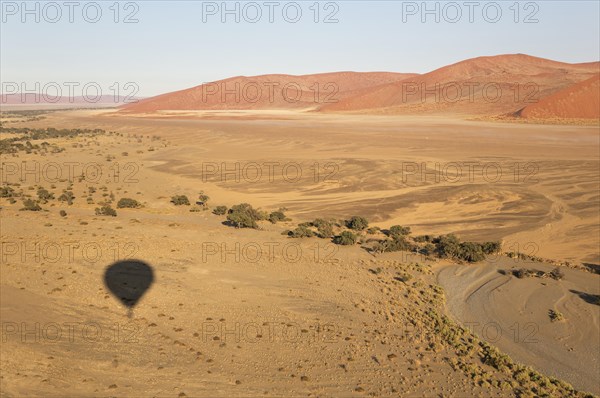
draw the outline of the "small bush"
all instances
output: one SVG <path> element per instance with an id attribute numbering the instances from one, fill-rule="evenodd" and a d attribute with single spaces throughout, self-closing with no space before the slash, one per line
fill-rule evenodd
<path id="1" fill-rule="evenodd" d="M 41 211 L 42 209 L 40 205 L 35 201 L 31 199 L 27 199 L 23 201 L 23 206 L 25 206 L 19 210 L 26 211 Z"/>
<path id="2" fill-rule="evenodd" d="M 398 276 L 394 277 L 394 279 L 402 282 L 405 283 L 412 279 L 412 275 L 408 273 L 402 272 L 404 273 L 400 273 Z"/>
<path id="3" fill-rule="evenodd" d="M 60 210 L 59 214 L 61 217 L 65 217 L 67 216 L 67 212 L 64 210 Z"/>
<path id="4" fill-rule="evenodd" d="M 141 207 L 141 203 L 134 199 L 128 198 L 122 198 L 118 201 L 117 206 L 117 208 L 139 208 Z"/>
<path id="5" fill-rule="evenodd" d="M 403 237 L 396 239 L 388 239 L 382 240 L 377 243 L 373 249 L 376 252 L 382 253 L 387 252 L 406 251 L 410 251 L 412 248 L 411 244 Z"/>
<path id="6" fill-rule="evenodd" d="M 562 270 L 561 269 L 557 267 L 550 272 L 549 275 L 552 279 L 559 280 L 563 279 L 564 278 L 564 274 Z"/>
<path id="7" fill-rule="evenodd" d="M 268 218 L 270 222 L 274 224 L 281 221 L 290 221 L 283 212 L 284 211 L 278 210 L 280 211 L 275 211 L 270 213 Z"/>
<path id="8" fill-rule="evenodd" d="M 420 249 L 420 253 L 421 253 L 426 256 L 430 256 L 434 254 L 436 249 L 434 245 L 430 243 L 427 243 L 424 247 Z"/>
<path id="9" fill-rule="evenodd" d="M 433 241 L 436 243 L 436 249 L 440 257 L 445 258 L 457 258 L 460 252 L 460 243 L 457 237 L 451 233 L 447 235 L 440 236 Z"/>
<path id="10" fill-rule="evenodd" d="M 200 205 L 204 205 L 209 201 L 210 197 L 207 195 L 202 191 L 201 191 L 199 195 L 198 201 L 197 204 Z"/>
<path id="11" fill-rule="evenodd" d="M 564 315 L 561 313 L 557 311 L 550 309 L 552 310 L 549 310 L 548 314 L 552 322 L 556 322 L 564 320 Z"/>
<path id="12" fill-rule="evenodd" d="M 368 226 L 368 220 L 363 217 L 358 216 L 354 216 L 350 218 L 351 219 L 345 221 L 346 227 L 354 230 L 361 231 L 367 228 Z"/>
<path id="13" fill-rule="evenodd" d="M 190 204 L 190 202 L 187 196 L 185 195 L 175 195 L 174 197 L 173 195 L 170 202 L 174 204 L 175 206 L 179 206 L 184 205 L 189 206 Z"/>
<path id="14" fill-rule="evenodd" d="M 117 214 L 116 210 L 112 209 L 110 206 L 106 205 L 107 206 L 103 206 L 100 208 L 96 208 L 95 210 L 95 214 L 101 216 L 110 216 L 115 217 L 118 215 Z"/>
<path id="15" fill-rule="evenodd" d="M 500 241 L 489 241 L 482 244 L 482 249 L 484 254 L 488 255 L 490 254 L 494 254 L 500 252 L 502 246 Z"/>
<path id="16" fill-rule="evenodd" d="M 10 198 L 14 196 L 14 191 L 11 187 L 7 186 L 3 186 L 1 187 L 0 188 L 0 197 L 3 198 Z"/>
<path id="17" fill-rule="evenodd" d="M 389 233 L 388 235 L 392 237 L 410 235 L 411 231 L 410 227 L 404 227 L 399 225 L 395 225 L 389 228 Z"/>
<path id="18" fill-rule="evenodd" d="M 379 227 L 371 227 L 367 229 L 367 233 L 370 234 L 375 234 L 380 232 L 381 231 Z"/>
<path id="19" fill-rule="evenodd" d="M 353 245 L 356 243 L 357 237 L 355 234 L 349 231 L 344 231 L 339 235 L 334 237 L 333 239 L 333 243 L 341 245 Z"/>
<path id="20" fill-rule="evenodd" d="M 40 200 L 45 203 L 49 200 L 54 199 L 54 194 L 43 188 L 39 188 L 37 192 L 37 195 Z"/>
<path id="21" fill-rule="evenodd" d="M 212 213 L 216 215 L 222 215 L 226 214 L 228 209 L 227 206 L 226 206 L 220 205 L 222 206 L 218 206 L 213 209 Z"/>
<path id="22" fill-rule="evenodd" d="M 61 201 L 67 202 L 68 205 L 72 205 L 75 198 L 75 197 L 72 191 L 66 190 L 68 191 L 64 191 L 59 197 L 58 200 Z"/>
<path id="23" fill-rule="evenodd" d="M 318 218 L 320 219 L 316 219 L 310 223 L 313 226 L 317 228 L 317 233 L 318 237 L 326 239 L 331 238 L 334 236 L 333 224 L 329 221 L 322 219 Z"/>
<path id="24" fill-rule="evenodd" d="M 470 262 L 476 262 L 481 261 L 485 259 L 485 255 L 480 244 L 473 242 L 464 242 L 459 245 L 459 252 L 457 257 L 462 260 Z"/>
<path id="25" fill-rule="evenodd" d="M 227 220 L 237 228 L 252 228 L 257 229 L 258 227 L 257 221 L 264 220 L 267 216 L 265 213 L 253 208 L 250 204 L 242 203 L 242 204 L 233 206 L 228 212 L 227 216 Z"/>
<path id="26" fill-rule="evenodd" d="M 292 237 L 293 238 L 303 238 L 312 237 L 314 236 L 314 232 L 312 230 L 305 226 L 300 226 L 298 227 L 292 231 L 288 231 L 288 236 Z"/>

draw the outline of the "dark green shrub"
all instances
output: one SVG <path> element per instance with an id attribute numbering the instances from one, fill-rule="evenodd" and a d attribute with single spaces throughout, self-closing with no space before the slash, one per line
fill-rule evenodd
<path id="1" fill-rule="evenodd" d="M 43 188 L 39 188 L 37 192 L 37 195 L 40 200 L 45 203 L 49 200 L 54 199 L 54 194 Z"/>
<path id="2" fill-rule="evenodd" d="M 418 243 L 431 242 L 433 242 L 434 238 L 433 236 L 429 235 L 421 235 L 413 237 L 413 240 Z"/>
<path id="3" fill-rule="evenodd" d="M 288 236 L 294 238 L 303 238 L 312 237 L 314 236 L 314 232 L 312 230 L 305 226 L 302 225 L 291 231 L 288 232 Z"/>
<path id="4" fill-rule="evenodd" d="M 227 215 L 227 219 L 231 224 L 237 228 L 252 228 L 257 229 L 258 227 L 257 221 L 263 220 L 268 216 L 263 212 L 254 208 L 249 204 L 243 203 L 238 205 L 232 206 Z"/>
<path id="5" fill-rule="evenodd" d="M 334 237 L 333 239 L 333 243 L 341 245 L 352 245 L 356 243 L 357 237 L 355 234 L 349 231 L 344 231 L 339 235 Z"/>
<path id="6" fill-rule="evenodd" d="M 381 253 L 388 252 L 405 251 L 409 251 L 413 249 L 412 245 L 403 237 L 398 238 L 381 240 L 377 243 L 373 249 L 373 251 Z"/>
<path id="7" fill-rule="evenodd" d="M 175 195 L 174 197 L 173 195 L 170 202 L 177 206 L 184 205 L 189 206 L 190 204 L 190 202 L 187 196 L 185 195 Z"/>
<path id="8" fill-rule="evenodd" d="M 427 243 L 424 247 L 420 249 L 420 253 L 421 253 L 426 256 L 430 256 L 434 254 L 436 249 L 434 245 L 431 243 Z"/>
<path id="9" fill-rule="evenodd" d="M 484 243 L 483 242 L 482 247 L 483 253 L 487 255 L 492 254 L 496 254 L 496 253 L 500 252 L 502 246 L 500 241 L 489 241 Z"/>
<path id="10" fill-rule="evenodd" d="M 358 216 L 354 216 L 347 220 L 345 222 L 347 228 L 360 231 L 366 229 L 368 226 L 368 221 L 364 217 Z"/>
<path id="11" fill-rule="evenodd" d="M 470 262 L 476 262 L 481 261 L 485 259 L 485 255 L 483 252 L 482 247 L 479 243 L 471 242 L 462 242 L 459 247 L 459 253 L 457 257 L 462 260 Z"/>
<path id="12" fill-rule="evenodd" d="M 9 198 L 14 196 L 14 191 L 11 187 L 7 186 L 3 186 L 1 187 L 0 188 L 0 197 L 3 198 Z"/>
<path id="13" fill-rule="evenodd" d="M 106 205 L 107 206 L 103 206 L 100 208 L 96 208 L 95 210 L 95 214 L 101 216 L 110 216 L 115 217 L 118 215 L 117 214 L 116 210 L 112 209 L 110 206 Z"/>
<path id="14" fill-rule="evenodd" d="M 434 240 L 436 244 L 436 249 L 440 257 L 445 258 L 458 258 L 460 251 L 460 243 L 457 237 L 453 234 L 449 234 L 447 235 L 443 235 Z"/>
<path id="15" fill-rule="evenodd" d="M 37 202 L 31 199 L 26 199 L 22 202 L 24 207 L 19 210 L 26 211 L 41 211 L 42 209 Z"/>
<path id="16" fill-rule="evenodd" d="M 68 191 L 64 191 L 59 197 L 58 200 L 61 201 L 67 202 L 68 205 L 72 205 L 75 198 L 75 197 L 72 191 L 66 190 Z"/>
<path id="17" fill-rule="evenodd" d="M 331 222 L 324 219 L 318 218 L 311 222 L 310 225 L 317 228 L 317 236 L 321 238 L 327 239 L 334 236 L 333 224 Z"/>
<path id="18" fill-rule="evenodd" d="M 218 206 L 213 209 L 212 213 L 216 215 L 222 215 L 226 214 L 228 209 L 227 206 L 226 206 L 220 205 L 222 206 Z"/>
<path id="19" fill-rule="evenodd" d="M 392 237 L 410 235 L 411 231 L 410 227 L 404 227 L 399 225 L 395 225 L 389 228 L 389 233 L 388 235 Z"/>
<path id="20" fill-rule="evenodd" d="M 140 208 L 142 205 L 137 200 L 129 198 L 122 198 L 118 201 L 117 206 L 117 208 Z"/>
<path id="21" fill-rule="evenodd" d="M 270 213 L 268 218 L 270 222 L 274 224 L 281 221 L 290 221 L 283 212 L 284 211 L 278 210 L 280 211 L 275 211 Z"/>

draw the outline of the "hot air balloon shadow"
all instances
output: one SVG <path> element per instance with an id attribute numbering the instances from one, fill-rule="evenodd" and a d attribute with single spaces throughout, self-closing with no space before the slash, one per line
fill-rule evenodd
<path id="1" fill-rule="evenodd" d="M 128 318 L 133 318 L 133 309 L 154 281 L 154 274 L 152 268 L 146 263 L 141 260 L 129 260 L 119 261 L 106 268 L 104 275 L 104 284 L 119 301 L 128 308 Z"/>

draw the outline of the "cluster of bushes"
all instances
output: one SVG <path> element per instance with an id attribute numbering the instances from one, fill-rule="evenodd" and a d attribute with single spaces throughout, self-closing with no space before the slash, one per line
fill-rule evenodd
<path id="1" fill-rule="evenodd" d="M 564 274 L 561 269 L 558 267 L 551 270 L 553 271 L 548 272 L 537 270 L 527 269 L 523 268 L 512 270 L 512 274 L 516 277 L 520 279 L 528 277 L 546 278 L 550 278 L 556 280 L 560 280 L 564 278 Z"/>
<path id="2" fill-rule="evenodd" d="M 456 260 L 460 260 L 470 262 L 475 262 L 482 261 L 486 255 L 494 254 L 499 252 L 501 248 L 501 242 L 497 241 L 481 243 L 473 242 L 462 242 L 453 234 L 439 236 L 431 241 L 435 244 L 437 254 L 442 258 L 448 258 Z"/>
<path id="3" fill-rule="evenodd" d="M 190 202 L 187 196 L 185 195 L 175 195 L 174 197 L 173 195 L 170 202 L 174 204 L 175 206 L 179 206 L 184 205 L 189 206 L 190 204 Z"/>

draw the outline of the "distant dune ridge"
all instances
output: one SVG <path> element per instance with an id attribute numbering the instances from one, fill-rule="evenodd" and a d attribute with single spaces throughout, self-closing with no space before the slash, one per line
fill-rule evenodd
<path id="1" fill-rule="evenodd" d="M 452 114 L 490 116 L 509 115 L 526 118 L 598 118 L 598 107 L 600 62 L 571 64 L 520 54 L 510 54 L 474 58 L 443 67 L 424 74 L 380 72 L 339 72 L 298 76 L 274 74 L 251 77 L 239 76 L 145 99 L 122 107 L 122 112 L 141 113 L 175 110 L 255 110 L 278 109 L 308 110 L 322 112 L 346 112 L 376 114 Z"/>

